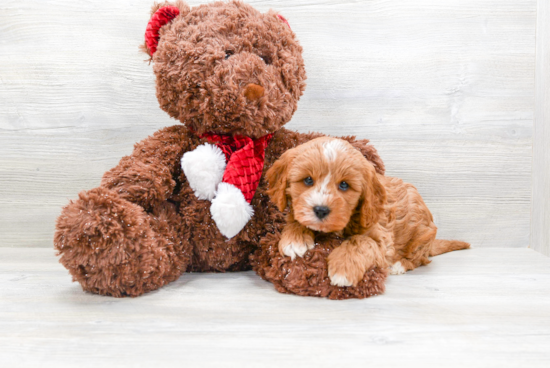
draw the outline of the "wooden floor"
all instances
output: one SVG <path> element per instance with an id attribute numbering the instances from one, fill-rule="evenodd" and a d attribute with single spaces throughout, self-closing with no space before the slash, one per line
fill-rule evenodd
<path id="1" fill-rule="evenodd" d="M 232 274 L 188 274 L 161 290 L 135 299 L 117 299 L 84 293 L 57 261 L 52 250 L 0 248 L 0 367 L 102 367 L 113 366 L 160 367 L 164 366 L 201 367 L 347 367 L 550 367 L 550 259 L 529 249 L 475 249 L 438 256 L 430 265 L 404 275 L 389 277 L 386 295 L 363 300 L 336 301 L 279 294 L 267 283 L 251 272 Z"/>

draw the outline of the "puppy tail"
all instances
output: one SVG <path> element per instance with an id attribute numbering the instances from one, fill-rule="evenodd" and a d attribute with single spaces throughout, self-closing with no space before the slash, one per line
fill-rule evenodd
<path id="1" fill-rule="evenodd" d="M 430 252 L 430 256 L 436 256 L 445 253 L 457 250 L 461 250 L 470 248 L 470 244 L 466 242 L 453 240 L 447 240 L 435 239 L 432 243 L 431 251 Z"/>

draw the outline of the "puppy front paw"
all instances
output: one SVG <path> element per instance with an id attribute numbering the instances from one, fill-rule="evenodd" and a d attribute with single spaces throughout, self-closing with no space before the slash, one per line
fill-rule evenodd
<path id="1" fill-rule="evenodd" d="M 353 254 L 348 254 L 345 247 L 340 247 L 335 249 L 334 249 L 327 259 L 328 265 L 328 273 L 332 285 L 343 287 L 344 286 L 356 286 L 362 279 L 367 267 L 362 267 L 360 260 L 354 259 Z"/>
<path id="2" fill-rule="evenodd" d="M 331 285 L 333 285 L 341 287 L 353 286 L 352 282 L 348 280 L 346 276 L 337 273 L 332 275 L 329 271 L 329 276 L 331 281 Z"/>
<path id="3" fill-rule="evenodd" d="M 283 233 L 279 242 L 279 250 L 282 255 L 289 256 L 293 260 L 297 257 L 295 256 L 303 257 L 307 250 L 312 249 L 315 245 L 313 237 L 309 234 L 305 233 L 295 233 L 283 232 Z"/>

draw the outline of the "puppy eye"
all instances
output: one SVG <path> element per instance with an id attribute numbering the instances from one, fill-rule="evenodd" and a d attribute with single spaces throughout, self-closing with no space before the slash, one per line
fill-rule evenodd
<path id="1" fill-rule="evenodd" d="M 235 53 L 234 52 L 230 50 L 226 50 L 225 58 L 226 60 L 231 56 Z"/>
<path id="2" fill-rule="evenodd" d="M 343 191 L 345 191 L 349 189 L 349 184 L 344 181 L 339 184 L 339 189 Z"/>
<path id="3" fill-rule="evenodd" d="M 306 186 L 312 186 L 314 183 L 313 179 L 310 177 L 308 177 L 303 180 L 303 181 Z"/>

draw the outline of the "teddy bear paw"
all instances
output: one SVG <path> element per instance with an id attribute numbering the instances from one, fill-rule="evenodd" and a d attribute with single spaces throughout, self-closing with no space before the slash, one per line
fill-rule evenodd
<path id="1" fill-rule="evenodd" d="M 186 177 L 197 198 L 201 199 L 212 200 L 215 196 L 218 185 L 222 181 L 224 172 L 226 165 L 225 156 L 219 147 L 211 144 L 203 144 L 192 151 L 186 152 L 181 159 L 181 166 Z"/>

